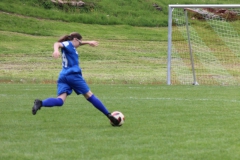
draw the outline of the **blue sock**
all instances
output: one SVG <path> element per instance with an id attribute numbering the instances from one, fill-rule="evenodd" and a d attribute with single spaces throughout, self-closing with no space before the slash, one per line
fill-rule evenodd
<path id="1" fill-rule="evenodd" d="M 42 101 L 42 106 L 46 107 L 61 106 L 62 106 L 64 102 L 63 101 L 61 98 L 48 98 Z"/>
<path id="2" fill-rule="evenodd" d="M 90 103 L 92 103 L 94 107 L 101 111 L 101 112 L 107 116 L 109 113 L 109 111 L 107 109 L 102 103 L 96 96 L 92 95 L 91 97 L 87 99 Z"/>

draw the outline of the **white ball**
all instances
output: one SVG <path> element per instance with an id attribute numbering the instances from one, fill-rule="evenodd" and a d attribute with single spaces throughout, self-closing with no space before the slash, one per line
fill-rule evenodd
<path id="1" fill-rule="evenodd" d="M 119 125 L 117 126 L 122 126 L 123 122 L 124 124 L 125 119 L 124 115 L 119 111 L 115 111 L 110 114 L 115 117 L 119 122 Z M 110 120 L 110 124 L 113 126 L 116 126 L 111 122 Z"/>

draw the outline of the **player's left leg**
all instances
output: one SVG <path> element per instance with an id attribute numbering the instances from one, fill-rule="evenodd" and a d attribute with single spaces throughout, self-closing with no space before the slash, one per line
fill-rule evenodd
<path id="1" fill-rule="evenodd" d="M 92 103 L 92 105 L 100 111 L 107 116 L 110 112 L 108 110 L 104 105 L 98 98 L 99 97 L 97 97 L 90 91 L 88 91 L 85 95 L 84 93 L 84 97 L 91 103 Z"/>
<path id="2" fill-rule="evenodd" d="M 107 109 L 99 99 L 95 96 L 93 94 L 90 90 L 89 86 L 88 85 L 84 79 L 81 75 L 82 74 L 72 74 L 74 75 L 69 75 L 66 77 L 68 82 L 68 85 L 72 87 L 76 94 L 83 94 L 86 99 L 91 103 L 92 103 L 94 107 L 95 107 L 103 113 L 103 114 L 108 115 L 109 113 L 109 111 Z"/>
<path id="3" fill-rule="evenodd" d="M 86 99 L 96 108 L 109 118 L 115 125 L 118 125 L 119 123 L 119 121 L 111 115 L 111 114 L 101 101 L 91 92 L 87 84 L 84 79 L 81 75 L 82 74 L 74 74 L 76 75 L 72 75 L 68 77 L 67 78 L 69 83 L 71 83 L 70 85 L 76 93 L 77 94 L 83 94 Z M 73 79 L 75 80 L 70 80 Z"/>
<path id="4" fill-rule="evenodd" d="M 115 126 L 116 124 L 116 127 L 119 123 L 119 121 L 113 116 L 111 114 L 100 100 L 101 99 L 99 99 L 90 91 L 89 91 L 85 94 L 84 95 L 84 96 L 89 102 L 93 104 L 93 106 L 99 110 L 108 117 L 110 121 L 114 123 Z"/>

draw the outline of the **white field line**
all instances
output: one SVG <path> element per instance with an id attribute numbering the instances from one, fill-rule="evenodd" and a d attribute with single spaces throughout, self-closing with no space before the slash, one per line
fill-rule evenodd
<path id="1" fill-rule="evenodd" d="M 144 97 L 146 98 L 138 97 L 100 97 L 102 96 L 98 97 L 102 100 L 109 100 L 107 101 L 116 100 L 128 100 L 126 99 L 136 100 L 145 101 L 143 100 L 150 101 L 148 100 L 159 101 L 190 101 L 195 102 L 193 101 L 198 101 L 221 102 L 236 103 L 240 103 L 240 100 L 232 99 L 216 99 L 198 98 L 179 98 L 161 97 Z M 6 100 L 7 99 L 12 99 L 12 97 L 16 97 L 16 95 L 14 95 L 0 94 L 0 96 Z M 78 98 L 82 98 L 84 99 L 81 95 L 77 95 L 73 94 L 69 96 L 68 99 L 70 99 L 74 98 L 74 99 Z M 26 94 L 22 95 L 19 95 L 17 96 L 18 98 L 22 97 L 26 97 Z M 56 95 L 50 95 L 50 93 L 48 97 L 52 97 L 56 97 Z M 48 98 L 47 97 L 43 97 L 46 98 Z M 1 102 L 1 98 L 0 99 Z"/>
<path id="2" fill-rule="evenodd" d="M 206 99 L 208 98 L 197 99 L 193 98 L 195 99 L 191 98 L 192 99 L 181 98 L 166 98 L 168 97 L 164 98 L 154 98 L 148 97 L 144 98 L 134 97 L 127 97 L 129 98 L 125 98 L 123 99 L 128 99 L 143 100 L 169 100 L 173 101 L 171 100 L 178 101 L 212 101 L 223 102 L 227 102 L 240 103 L 240 100 L 235 100 L 219 99 Z"/>
<path id="3" fill-rule="evenodd" d="M 99 98 L 101 99 L 110 100 L 108 101 L 115 100 L 133 99 L 136 100 L 152 100 L 167 101 L 165 100 L 174 101 L 209 101 L 222 102 L 239 103 L 240 103 L 240 100 L 232 99 L 217 99 L 199 98 L 181 98 L 163 97 L 110 97 L 100 96 L 99 94 Z M 152 87 L 143 87 L 133 86 L 129 87 L 129 86 L 125 88 L 132 89 L 145 89 L 158 90 L 162 90 L 167 88 L 169 87 L 164 88 Z M 17 94 L 10 94 L 12 95 L 1 93 L 0 96 L 0 101 L 2 96 L 4 99 L 13 98 L 11 97 L 16 97 L 16 95 Z M 67 98 L 78 98 L 83 97 L 80 95 L 75 95 L 75 93 L 73 93 Z M 37 86 L 35 86 L 39 88 L 35 88 L 27 89 L 29 88 L 21 89 L 22 90 L 40 90 L 38 84 Z M 17 97 L 26 97 L 27 94 L 30 98 L 32 96 L 25 93 L 23 94 L 19 95 L 17 95 Z M 56 95 L 51 93 L 48 93 L 50 94 L 46 97 L 43 98 L 52 97 L 56 97 Z M 51 90 L 53 89 L 50 87 L 41 87 L 41 89 L 44 88 L 48 88 Z M 123 88 L 121 87 L 116 87 L 119 88 Z M 47 94 L 47 91 L 46 92 Z"/>

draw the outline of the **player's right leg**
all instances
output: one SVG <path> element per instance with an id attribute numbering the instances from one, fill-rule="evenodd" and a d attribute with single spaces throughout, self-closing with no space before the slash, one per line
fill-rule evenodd
<path id="1" fill-rule="evenodd" d="M 38 99 L 35 99 L 34 104 L 32 108 L 32 113 L 34 116 L 37 112 L 37 111 L 41 109 L 42 105 L 42 101 Z"/>
<path id="2" fill-rule="evenodd" d="M 64 104 L 64 100 L 67 98 L 62 98 L 64 99 L 60 98 L 64 96 L 61 96 L 57 98 L 48 98 L 44 100 L 35 99 L 34 104 L 32 108 L 32 114 L 35 115 L 36 115 L 37 111 L 41 109 L 41 107 L 47 107 L 62 106 Z M 66 93 L 62 94 L 65 95 L 66 95 Z"/>
<path id="3" fill-rule="evenodd" d="M 65 76 L 59 76 L 57 86 L 57 93 L 58 97 L 56 98 L 48 98 L 44 100 L 42 100 L 36 99 L 32 108 L 32 113 L 34 116 L 37 112 L 37 111 L 41 109 L 41 107 L 47 107 L 62 106 L 64 103 L 67 97 L 68 94 L 69 96 L 72 92 L 72 89 L 67 83 Z"/>
<path id="4" fill-rule="evenodd" d="M 58 88 L 57 95 L 59 96 L 56 98 L 48 98 L 44 100 L 35 99 L 34 104 L 32 108 L 32 114 L 35 115 L 36 115 L 37 111 L 41 109 L 41 107 L 48 107 L 61 106 L 63 105 L 65 100 L 66 100 L 67 95 L 69 95 L 73 92 L 72 91 L 71 87 L 67 84 L 61 81 L 63 79 L 59 79 L 58 82 L 57 86 Z"/>

